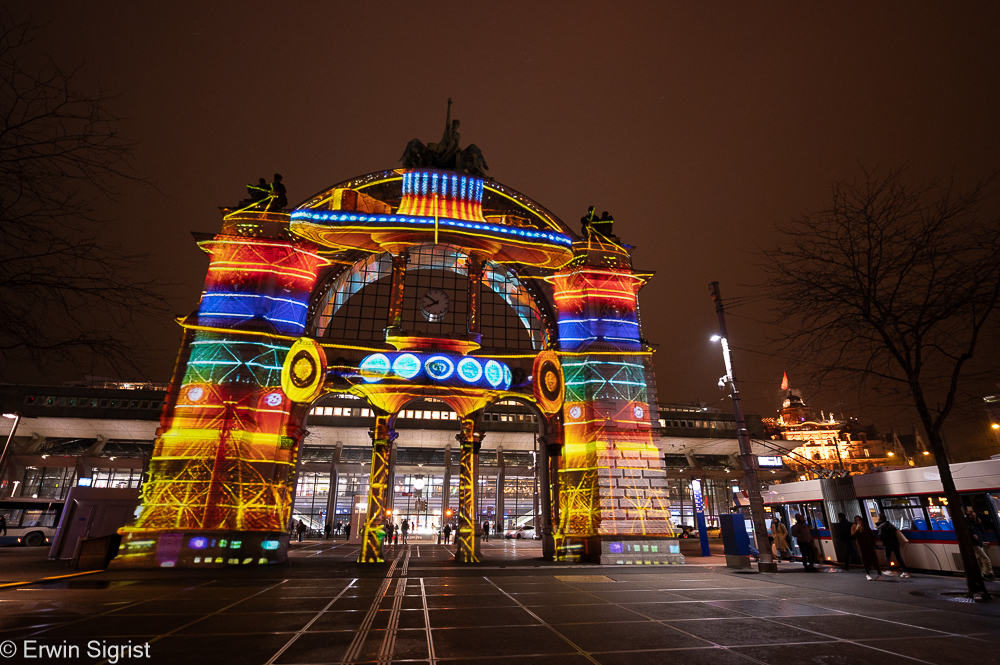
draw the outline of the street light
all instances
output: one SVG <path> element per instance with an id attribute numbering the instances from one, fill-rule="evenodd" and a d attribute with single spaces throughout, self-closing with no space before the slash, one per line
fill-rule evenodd
<path id="1" fill-rule="evenodd" d="M 0 452 L 0 478 L 1 480 L 6 473 L 6 460 L 7 452 L 10 446 L 11 442 L 19 424 L 20 416 L 18 413 L 2 413 L 3 417 L 5 418 L 14 420 L 12 427 L 2 452 Z M 16 486 L 17 481 L 15 481 L 15 490 Z M 13 496 L 13 491 L 10 495 Z"/>
<path id="2" fill-rule="evenodd" d="M 738 387 L 734 376 L 720 287 L 718 282 L 712 282 L 709 286 L 711 296 L 716 305 L 719 322 L 719 334 L 713 336 L 712 340 L 721 342 L 726 369 L 726 374 L 718 380 L 720 388 L 729 387 L 736 421 L 737 435 L 750 505 L 751 516 L 759 555 L 759 571 L 777 573 L 777 564 L 772 560 L 770 544 L 764 519 L 763 500 L 761 495 L 756 460 L 753 455 L 744 415 L 741 406 Z"/>

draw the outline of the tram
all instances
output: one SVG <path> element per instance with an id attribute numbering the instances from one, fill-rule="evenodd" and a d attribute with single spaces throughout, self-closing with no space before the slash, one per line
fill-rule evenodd
<path id="1" fill-rule="evenodd" d="M 818 542 L 821 560 L 832 561 L 842 560 L 836 552 L 830 526 L 843 511 L 851 522 L 859 514 L 873 529 L 879 515 L 883 515 L 900 530 L 909 542 L 902 552 L 909 568 L 946 572 L 963 572 L 963 567 L 951 516 L 952 508 L 944 495 L 937 467 L 915 467 L 852 476 L 842 479 L 801 481 L 770 486 L 764 498 L 766 506 L 779 515 L 787 527 L 794 523 L 796 514 L 803 514 Z M 1000 566 L 1000 458 L 982 461 L 952 464 L 951 471 L 965 511 L 972 507 L 980 517 L 989 547 L 985 549 L 995 568 Z M 800 555 L 797 543 L 793 543 L 795 554 Z M 884 553 L 879 549 L 880 558 L 884 564 Z"/>

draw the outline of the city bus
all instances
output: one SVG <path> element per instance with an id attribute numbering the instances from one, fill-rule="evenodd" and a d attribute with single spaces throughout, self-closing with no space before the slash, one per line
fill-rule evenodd
<path id="1" fill-rule="evenodd" d="M 0 501 L 0 514 L 6 518 L 6 536 L 0 530 L 0 545 L 19 545 L 33 547 L 48 545 L 52 542 L 65 502 L 57 499 L 6 498 Z"/>
<path id="2" fill-rule="evenodd" d="M 796 513 L 803 514 L 819 541 L 821 560 L 836 561 L 829 524 L 837 520 L 837 512 L 845 512 L 851 522 L 859 514 L 873 528 L 880 515 L 884 515 L 909 541 L 902 552 L 908 567 L 930 571 L 963 572 L 963 567 L 951 516 L 953 508 L 944 496 L 937 467 L 913 467 L 852 476 L 840 481 L 812 480 L 772 485 L 765 496 L 765 505 L 793 520 Z M 951 464 L 951 472 L 962 503 L 960 509 L 964 512 L 971 508 L 979 515 L 989 546 L 986 551 L 995 567 L 1000 567 L 1000 467 L 1000 459 Z M 884 553 L 879 549 L 880 558 L 884 563 Z"/>

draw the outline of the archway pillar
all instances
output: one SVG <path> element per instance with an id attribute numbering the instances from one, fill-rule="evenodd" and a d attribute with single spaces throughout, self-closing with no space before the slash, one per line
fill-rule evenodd
<path id="1" fill-rule="evenodd" d="M 637 294 L 648 277 L 633 272 L 629 252 L 600 233 L 591 233 L 588 239 L 574 244 L 575 261 L 553 277 L 566 396 L 561 408 L 563 445 L 558 465 L 558 496 L 552 497 L 559 511 L 555 541 L 557 559 L 564 561 L 586 561 L 610 564 L 654 564 L 683 563 L 670 518 L 662 456 L 653 440 L 651 397 L 645 382 L 649 352 L 640 334 Z"/>
<path id="2" fill-rule="evenodd" d="M 480 561 L 480 544 L 476 537 L 478 519 L 476 498 L 479 466 L 479 455 L 484 434 L 476 428 L 478 412 L 461 418 L 461 432 L 456 437 L 461 447 L 460 456 L 460 467 L 461 471 L 459 487 L 458 508 L 458 534 L 456 540 L 456 561 L 463 563 L 475 563 Z"/>
<path id="3" fill-rule="evenodd" d="M 384 529 L 387 515 L 389 468 L 389 459 L 393 442 L 398 435 L 389 425 L 390 414 L 376 412 L 374 427 L 368 432 L 372 440 L 372 460 L 370 469 L 368 501 L 358 563 L 379 563 L 384 561 L 382 554 L 382 543 L 379 537 L 379 529 Z"/>

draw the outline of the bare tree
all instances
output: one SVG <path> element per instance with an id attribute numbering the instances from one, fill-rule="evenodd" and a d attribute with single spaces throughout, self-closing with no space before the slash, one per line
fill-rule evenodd
<path id="1" fill-rule="evenodd" d="M 996 341 L 1000 294 L 1000 225 L 994 206 L 995 175 L 961 192 L 953 183 L 913 186 L 903 182 L 901 170 L 882 172 L 865 169 L 859 179 L 834 183 L 830 207 L 778 227 L 781 235 L 777 248 L 766 252 L 761 266 L 769 276 L 768 292 L 776 302 L 778 322 L 788 332 L 780 342 L 784 352 L 812 363 L 814 381 L 849 381 L 867 390 L 905 394 L 921 420 L 937 464 L 959 545 L 970 594 L 986 592 L 948 460 L 941 430 L 954 406 L 960 382 L 979 346 Z"/>
<path id="2" fill-rule="evenodd" d="M 138 180 L 131 163 L 133 144 L 116 135 L 117 118 L 107 109 L 112 97 L 100 89 L 91 95 L 81 90 L 75 70 L 67 71 L 50 62 L 41 62 L 30 46 L 36 28 L 31 21 L 18 21 L 9 14 L 0 14 L 0 304 L 0 347 L 8 366 L 14 357 L 26 359 L 42 370 L 61 364 L 98 364 L 119 371 L 139 368 L 142 358 L 133 341 L 138 339 L 135 317 L 161 310 L 165 301 L 144 269 L 144 257 L 131 254 L 102 239 L 103 226 L 95 211 L 101 202 L 115 199 L 117 182 Z"/>

